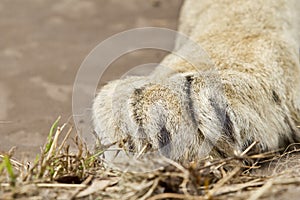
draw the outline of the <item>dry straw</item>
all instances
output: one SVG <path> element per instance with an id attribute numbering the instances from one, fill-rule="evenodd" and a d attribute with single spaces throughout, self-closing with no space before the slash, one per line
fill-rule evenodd
<path id="1" fill-rule="evenodd" d="M 190 162 L 183 165 L 166 158 L 161 158 L 155 162 L 165 163 L 164 167 L 147 173 L 143 172 L 136 173 L 124 172 L 109 168 L 99 156 L 104 152 L 104 146 L 98 146 L 94 152 L 90 152 L 78 136 L 70 137 L 75 132 L 69 122 L 59 126 L 58 118 L 51 128 L 47 141 L 40 154 L 34 162 L 25 164 L 13 158 L 11 152 L 0 154 L 0 199 L 140 199 L 144 200 L 171 199 L 247 199 L 253 200 L 272 197 L 283 190 L 300 184 L 299 162 L 297 144 L 293 144 L 282 154 L 271 152 L 253 155 L 247 155 L 257 142 L 252 143 L 244 152 L 237 156 L 219 160 L 214 160 L 209 157 L 199 161 Z M 76 145 L 75 151 L 71 150 L 70 144 Z M 140 163 L 151 162 L 151 160 L 144 160 Z M 147 164 L 140 167 L 147 167 Z"/>

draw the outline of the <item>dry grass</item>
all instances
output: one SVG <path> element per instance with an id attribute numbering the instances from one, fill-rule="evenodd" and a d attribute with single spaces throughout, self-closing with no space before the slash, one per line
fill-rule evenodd
<path id="1" fill-rule="evenodd" d="M 164 163 L 164 165 L 150 172 L 126 172 L 107 167 L 104 160 L 100 156 L 104 151 L 100 145 L 95 152 L 90 152 L 77 135 L 73 140 L 70 136 L 73 131 L 71 126 L 67 124 L 58 127 L 59 118 L 51 128 L 47 142 L 34 162 L 24 164 L 12 158 L 12 151 L 5 154 L 0 154 L 0 199 L 149 199 L 153 200 L 162 199 L 253 199 L 269 198 L 279 195 L 289 187 L 300 185 L 299 158 L 294 158 L 299 150 L 295 148 L 297 144 L 291 145 L 284 153 L 272 152 L 255 155 L 246 155 L 256 143 L 254 143 L 239 156 L 218 160 L 207 158 L 200 161 L 189 163 L 184 166 L 171 160 L 162 158 L 151 161 L 140 159 L 141 167 L 147 167 L 149 162 Z M 74 143 L 77 149 L 75 153 L 70 151 L 70 142 Z"/>

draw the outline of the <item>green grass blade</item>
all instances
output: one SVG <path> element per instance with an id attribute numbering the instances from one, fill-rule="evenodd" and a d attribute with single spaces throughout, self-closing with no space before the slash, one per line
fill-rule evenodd
<path id="1" fill-rule="evenodd" d="M 0 165 L 0 174 L 1 176 L 3 169 L 4 171 L 5 165 L 5 164 L 4 160 L 3 160 Z"/>
<path id="2" fill-rule="evenodd" d="M 47 140 L 47 144 L 46 144 L 44 152 L 45 154 L 50 150 L 53 140 L 53 136 L 54 132 L 56 129 L 58 125 L 58 123 L 61 117 L 59 116 L 53 124 L 50 129 Z"/>
<path id="3" fill-rule="evenodd" d="M 9 176 L 11 185 L 13 185 L 14 186 L 16 181 L 16 177 L 14 173 L 12 165 L 8 156 L 4 156 L 3 160 L 8 174 Z"/>

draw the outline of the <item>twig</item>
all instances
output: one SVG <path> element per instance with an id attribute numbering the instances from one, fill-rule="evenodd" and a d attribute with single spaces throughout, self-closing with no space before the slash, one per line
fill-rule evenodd
<path id="1" fill-rule="evenodd" d="M 71 200 L 75 199 L 78 194 L 83 190 L 86 188 L 87 188 L 88 184 L 91 182 L 94 177 L 93 175 L 89 175 L 81 184 L 85 186 L 85 187 L 78 188 L 71 196 L 70 199 Z"/>
<path id="2" fill-rule="evenodd" d="M 207 195 L 208 195 L 208 198 L 212 196 L 216 195 L 217 190 L 218 190 L 227 182 L 235 175 L 239 172 L 241 168 L 240 166 L 237 166 L 223 178 L 218 181 L 214 186 L 213 189 L 209 191 Z M 240 156 L 244 156 L 259 142 L 255 141 L 253 143 L 240 154 Z"/>
<path id="3" fill-rule="evenodd" d="M 142 197 L 141 196 L 141 200 L 144 200 L 151 196 L 151 195 L 157 186 L 159 182 L 160 179 L 158 178 L 156 179 L 155 179 L 151 187 L 146 194 Z"/>
<path id="4" fill-rule="evenodd" d="M 61 127 L 57 127 L 56 133 L 55 133 L 53 141 L 47 156 L 46 159 L 46 161 L 48 161 L 52 155 L 52 154 L 54 150 L 57 146 L 57 141 L 59 136 L 66 125 L 66 123 Z"/>
<path id="5" fill-rule="evenodd" d="M 183 172 L 184 176 L 183 177 L 182 185 L 183 187 L 183 191 L 186 196 L 190 196 L 190 194 L 186 191 L 188 191 L 187 188 L 187 184 L 189 181 L 189 176 L 190 174 L 188 170 L 187 170 L 182 166 L 178 163 L 170 159 L 163 157 L 163 158 L 165 161 L 179 169 L 179 170 Z"/>
<path id="6" fill-rule="evenodd" d="M 57 188 L 85 188 L 86 186 L 87 185 L 81 184 L 72 184 L 56 183 L 37 183 L 36 186 L 39 187 Z"/>
<path id="7" fill-rule="evenodd" d="M 60 152 L 63 147 L 64 146 L 72 131 L 73 127 L 70 127 L 68 131 L 61 144 L 58 149 L 58 152 Z"/>
<path id="8" fill-rule="evenodd" d="M 226 186 L 223 187 L 218 190 L 214 195 L 216 196 L 225 195 L 223 194 L 233 193 L 249 187 L 257 187 L 262 185 L 266 182 L 262 181 L 257 182 L 257 180 L 255 180 L 253 181 L 248 182 L 241 184 L 234 184 Z"/>
<path id="9" fill-rule="evenodd" d="M 266 191 L 270 189 L 273 184 L 273 180 L 271 178 L 270 180 L 266 182 L 263 186 L 254 192 L 253 195 L 250 196 L 249 200 L 256 200 L 260 198 Z"/>
<path id="10" fill-rule="evenodd" d="M 147 147 L 148 147 L 148 145 L 144 145 L 144 146 L 141 150 L 136 157 L 137 159 L 140 158 L 141 155 L 145 152 Z"/>
<path id="11" fill-rule="evenodd" d="M 292 178 L 287 178 L 283 177 L 285 178 L 277 178 L 275 179 L 273 184 L 280 185 L 296 184 L 299 184 L 300 182 L 300 177 Z"/>
<path id="12" fill-rule="evenodd" d="M 218 181 L 214 186 L 212 190 L 209 191 L 207 195 L 208 197 L 208 198 L 212 196 L 216 196 L 215 195 L 217 191 L 218 190 L 227 182 L 235 175 L 236 175 L 236 173 L 240 171 L 241 168 L 238 166 L 236 167 L 223 178 Z"/>
<path id="13" fill-rule="evenodd" d="M 225 164 L 228 163 L 228 162 L 236 159 L 240 159 L 236 157 L 230 157 L 228 158 L 227 158 L 213 162 L 211 164 L 203 166 L 204 167 L 199 167 L 199 170 L 201 170 L 212 167 L 213 166 L 220 164 L 221 165 L 217 167 L 221 167 L 223 164 L 224 162 Z"/>
<path id="14" fill-rule="evenodd" d="M 255 141 L 241 153 L 241 156 L 245 156 L 245 155 L 259 142 Z"/>
<path id="15" fill-rule="evenodd" d="M 147 200 L 152 200 L 167 199 L 173 198 L 174 199 L 187 199 L 191 200 L 196 199 L 198 200 L 205 199 L 201 196 L 189 196 L 189 197 L 183 194 L 171 193 L 164 193 L 160 194 L 153 196 Z"/>

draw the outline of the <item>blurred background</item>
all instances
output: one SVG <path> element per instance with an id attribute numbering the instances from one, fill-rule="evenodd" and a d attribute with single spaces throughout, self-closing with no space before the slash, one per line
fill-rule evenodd
<path id="1" fill-rule="evenodd" d="M 72 115 L 72 89 L 76 73 L 81 63 L 91 50 L 99 43 L 112 35 L 131 28 L 150 26 L 171 28 L 176 29 L 181 0 L 48 0 L 0 0 L 0 137 L 0 152 L 8 151 L 13 145 L 17 147 L 15 156 L 19 158 L 34 157 L 44 143 L 52 124 L 58 116 L 62 116 L 61 122 L 67 121 Z M 167 53 L 157 50 L 141 50 L 122 57 L 114 62 L 101 80 L 100 85 L 117 78 L 134 66 L 146 63 L 159 62 Z"/>

